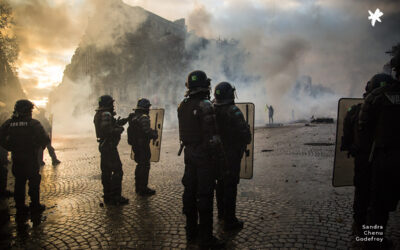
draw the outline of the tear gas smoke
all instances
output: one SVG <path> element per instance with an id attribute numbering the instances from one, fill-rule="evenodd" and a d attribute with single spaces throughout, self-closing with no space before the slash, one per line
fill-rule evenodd
<path id="1" fill-rule="evenodd" d="M 256 103 L 256 123 L 261 124 L 266 122 L 265 104 L 273 105 L 275 110 L 275 121 L 282 122 L 291 121 L 293 109 L 297 120 L 313 116 L 335 116 L 337 103 L 340 97 L 361 97 L 366 82 L 374 74 L 380 71 L 389 58 L 383 53 L 400 39 L 398 28 L 400 24 L 400 5 L 394 1 L 379 1 L 379 7 L 385 14 L 384 21 L 372 29 L 366 17 L 368 8 L 375 8 L 376 4 L 373 0 L 363 1 L 328 0 L 316 1 L 312 0 L 306 1 L 291 0 L 285 2 L 272 0 L 246 1 L 231 0 L 220 3 L 212 3 L 208 1 L 184 1 L 178 13 L 186 12 L 189 33 L 185 35 L 184 49 L 190 56 L 171 60 L 168 64 L 178 64 L 171 70 L 160 71 L 152 67 L 169 55 L 163 53 L 176 49 L 180 51 L 181 47 L 156 47 L 170 37 L 166 31 L 166 37 L 148 35 L 149 41 L 153 38 L 157 40 L 140 51 L 147 62 L 135 64 L 135 60 L 140 61 L 140 54 L 131 55 L 138 59 L 128 59 L 127 50 L 122 44 L 127 42 L 127 33 L 134 37 L 137 32 L 143 35 L 142 25 L 148 18 L 146 13 L 133 15 L 121 1 L 97 1 L 93 0 L 77 6 L 90 6 L 89 11 L 71 11 L 78 18 L 73 21 L 69 12 L 51 15 L 48 20 L 43 14 L 45 22 L 51 22 L 55 16 L 65 17 L 60 25 L 66 33 L 67 40 L 80 41 L 80 46 L 76 53 L 82 55 L 81 60 L 86 60 L 90 53 L 80 49 L 90 44 L 100 48 L 106 59 L 108 54 L 121 55 L 119 60 L 104 61 L 108 64 L 95 72 L 96 78 L 74 77 L 74 63 L 66 68 L 63 81 L 53 98 L 52 110 L 55 114 L 56 130 L 60 126 L 59 132 L 73 132 L 74 124 L 78 124 L 79 131 L 93 131 L 92 117 L 97 103 L 93 93 L 99 92 L 98 80 L 107 80 L 110 84 L 99 89 L 109 94 L 115 83 L 124 81 L 131 84 L 116 95 L 126 94 L 127 103 L 117 103 L 134 108 L 139 95 L 147 97 L 157 106 L 169 108 L 168 122 L 176 125 L 176 106 L 183 97 L 185 90 L 184 83 L 186 75 L 192 70 L 203 69 L 212 80 L 212 87 L 221 81 L 229 81 L 236 86 L 239 102 L 250 101 Z M 23 39 L 23 46 L 29 41 L 36 41 L 39 47 L 65 46 L 58 32 L 44 34 L 42 39 Z M 156 0 L 149 5 L 143 1 L 134 2 L 156 13 L 163 13 L 165 1 Z M 296 84 L 302 75 L 312 76 L 312 83 L 296 89 Z M 29 27 L 35 26 L 34 22 L 29 24 L 20 14 L 21 23 Z M 95 69 L 100 61 L 96 60 L 89 66 Z M 129 72 L 122 80 L 118 72 Z M 23 3 L 15 0 L 15 9 Z M 126 107 L 122 111 L 124 116 L 130 110 Z M 44 0 L 30 1 L 38 3 L 48 2 Z M 137 72 L 147 72 L 138 78 Z M 135 88 L 138 84 L 139 78 L 142 88 Z M 164 12 L 170 18 L 174 14 Z M 95 20 L 90 24 L 86 25 L 88 20 Z M 33 13 L 43 13 L 39 9 Z M 89 68 L 82 67 L 83 72 Z M 134 1 L 125 0 L 129 4 Z M 198 37 L 206 37 L 207 41 Z"/>

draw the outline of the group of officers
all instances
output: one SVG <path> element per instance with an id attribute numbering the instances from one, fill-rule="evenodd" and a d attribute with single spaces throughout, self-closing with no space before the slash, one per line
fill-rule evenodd
<path id="1" fill-rule="evenodd" d="M 214 92 L 215 100 L 211 101 L 211 81 L 203 71 L 194 71 L 189 74 L 185 85 L 187 89 L 184 100 L 178 105 L 179 135 L 181 146 L 180 152 L 184 149 L 184 158 L 185 168 L 182 182 L 184 186 L 183 201 L 183 212 L 186 217 L 186 236 L 189 244 L 196 244 L 208 248 L 222 247 L 225 243 L 213 235 L 213 207 L 214 191 L 216 194 L 219 220 L 223 221 L 224 231 L 239 230 L 243 228 L 243 222 L 236 218 L 236 200 L 242 156 L 252 139 L 250 128 L 239 108 L 235 104 L 235 89 L 229 82 L 222 82 L 217 85 Z M 128 205 L 129 200 L 121 195 L 123 174 L 122 165 L 117 148 L 124 130 L 124 125 L 128 123 L 128 144 L 132 146 L 136 163 L 135 178 L 135 192 L 141 196 L 155 195 L 155 190 L 148 187 L 151 154 L 150 142 L 158 138 L 158 132 L 150 127 L 150 118 L 149 113 L 151 104 L 148 99 L 140 98 L 133 112 L 126 118 L 115 118 L 114 99 L 108 95 L 104 95 L 99 98 L 99 106 L 93 118 L 101 157 L 100 167 L 103 190 L 103 205 Z M 49 135 L 39 121 L 32 118 L 34 104 L 28 100 L 18 100 L 15 105 L 11 118 L 4 122 L 0 129 L 0 147 L 12 152 L 12 172 L 15 177 L 14 197 L 16 205 L 16 218 L 26 219 L 28 214 L 41 214 L 46 208 L 40 202 L 40 188 L 41 176 L 39 172 L 42 159 L 38 160 L 38 155 L 50 142 Z M 29 183 L 29 194 L 31 202 L 28 208 L 25 203 L 25 184 Z M 54 158 L 52 163 L 59 164 L 58 158 Z"/>
<path id="2" fill-rule="evenodd" d="M 389 52 L 392 56 L 390 67 L 395 73 L 395 77 L 384 73 L 374 75 L 366 85 L 363 103 L 350 107 L 344 120 L 341 150 L 348 151 L 348 155 L 354 157 L 354 182 L 355 190 L 353 207 L 354 215 L 353 231 L 356 239 L 369 236 L 368 230 L 375 231 L 382 241 L 374 240 L 366 243 L 366 247 L 370 249 L 383 249 L 390 248 L 393 243 L 384 236 L 390 212 L 395 211 L 400 197 L 400 43 Z"/>
<path id="3" fill-rule="evenodd" d="M 225 244 L 213 235 L 213 207 L 214 191 L 216 191 L 218 218 L 223 221 L 225 230 L 239 230 L 243 228 L 243 222 L 236 218 L 236 200 L 241 160 L 247 144 L 251 143 L 252 138 L 249 126 L 245 120 L 243 114 L 235 104 L 235 89 L 229 82 L 222 82 L 217 85 L 214 92 L 215 100 L 211 103 L 210 98 L 211 89 L 210 80 L 204 71 L 193 71 L 188 76 L 186 83 L 187 92 L 184 99 L 178 107 L 179 135 L 182 151 L 184 147 L 184 158 L 185 168 L 182 182 L 184 186 L 183 201 L 183 212 L 186 217 L 186 235 L 188 243 L 197 243 L 203 247 L 221 247 Z M 115 118 L 114 101 L 112 97 L 108 95 L 99 97 L 99 107 L 96 111 L 94 120 L 101 156 L 101 165 L 104 200 L 105 205 L 124 205 L 130 201 L 121 195 L 122 165 L 117 148 L 125 124 L 129 122 L 128 133 L 128 142 L 132 147 L 134 158 L 137 164 L 135 172 L 135 190 L 137 194 L 144 196 L 155 194 L 155 190 L 149 188 L 148 183 L 151 153 L 150 148 L 150 141 L 158 138 L 157 130 L 150 128 L 149 110 L 151 105 L 148 99 L 143 98 L 139 100 L 134 111 L 126 119 Z"/>

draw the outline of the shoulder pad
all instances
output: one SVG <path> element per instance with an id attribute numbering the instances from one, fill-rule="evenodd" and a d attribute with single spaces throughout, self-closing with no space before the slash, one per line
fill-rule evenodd
<path id="1" fill-rule="evenodd" d="M 31 123 L 34 124 L 40 123 L 40 121 L 36 119 L 31 119 Z"/>
<path id="2" fill-rule="evenodd" d="M 102 112 L 102 118 L 106 118 L 110 117 L 111 119 L 112 115 L 109 111 L 104 111 L 106 112 Z"/>
<path id="3" fill-rule="evenodd" d="M 213 105 L 210 100 L 204 99 L 206 100 L 201 100 L 199 103 L 199 107 L 203 109 L 212 108 L 213 106 Z"/>
<path id="4" fill-rule="evenodd" d="M 235 105 L 231 105 L 228 110 L 231 115 L 236 116 L 243 116 L 243 114 L 239 108 Z"/>
<path id="5" fill-rule="evenodd" d="M 40 121 L 39 121 L 35 119 L 31 119 L 30 123 L 31 125 L 32 126 L 41 125 Z"/>
<path id="6" fill-rule="evenodd" d="M 150 119 L 150 118 L 148 114 L 143 114 L 138 118 L 142 120 Z"/>

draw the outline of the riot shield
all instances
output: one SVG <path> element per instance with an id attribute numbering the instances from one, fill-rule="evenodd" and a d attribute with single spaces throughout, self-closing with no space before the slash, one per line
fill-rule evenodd
<path id="1" fill-rule="evenodd" d="M 250 127 L 251 134 L 252 140 L 250 144 L 248 145 L 242 158 L 241 163 L 240 178 L 243 179 L 252 179 L 253 175 L 253 171 L 254 149 L 254 125 L 255 105 L 252 103 L 236 103 L 236 106 L 240 109 L 243 114 L 246 121 Z"/>
<path id="2" fill-rule="evenodd" d="M 356 105 L 363 102 L 363 98 L 341 98 L 338 103 L 337 122 L 336 141 L 335 150 L 334 165 L 332 183 L 333 187 L 351 186 L 353 185 L 354 169 L 354 158 L 352 157 L 349 158 L 347 155 L 347 151 L 341 151 L 340 148 L 342 143 L 343 129 L 343 125 L 344 119 L 348 111 L 351 106 Z"/>
<path id="3" fill-rule="evenodd" d="M 150 127 L 153 129 L 157 130 L 158 134 L 158 138 L 156 140 L 152 140 L 150 141 L 150 145 L 151 155 L 150 162 L 158 162 L 160 159 L 161 144 L 162 138 L 162 133 L 164 118 L 164 109 L 150 109 L 149 111 L 150 123 Z M 131 158 L 133 161 L 134 157 L 134 153 L 132 149 L 131 154 Z"/>

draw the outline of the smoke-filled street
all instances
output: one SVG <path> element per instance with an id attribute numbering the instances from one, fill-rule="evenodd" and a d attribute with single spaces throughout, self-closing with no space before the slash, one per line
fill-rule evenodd
<path id="1" fill-rule="evenodd" d="M 62 163 L 56 167 L 52 166 L 46 151 L 46 165 L 42 168 L 41 202 L 47 206 L 42 218 L 43 222 L 36 228 L 29 227 L 25 233 L 17 230 L 14 218 L 15 210 L 13 199 L 9 199 L 11 215 L 10 230 L 11 238 L 1 242 L 0 248 L 10 245 L 16 248 L 77 249 L 97 248 L 122 249 L 128 248 L 137 249 L 187 248 L 184 228 L 185 222 L 182 212 L 182 199 L 183 187 L 181 183 L 184 168 L 183 157 L 177 157 L 178 146 L 177 131 L 164 131 L 160 163 L 152 164 L 149 185 L 157 190 L 156 195 L 146 198 L 137 196 L 134 191 L 134 164 L 130 157 L 130 149 L 124 136 L 119 147 L 124 172 L 123 185 L 123 195 L 130 199 L 130 204 L 121 207 L 111 206 L 100 206 L 102 199 L 102 187 L 100 179 L 99 154 L 95 138 L 55 138 L 53 144 Z M 217 234 L 228 241 L 227 249 L 264 249 L 277 248 L 320 249 L 328 248 L 337 249 L 347 249 L 354 246 L 351 235 L 353 188 L 332 188 L 331 183 L 336 125 L 310 125 L 299 124 L 276 128 L 257 128 L 255 135 L 255 165 L 253 180 L 242 180 L 239 186 L 237 216 L 245 222 L 244 229 L 236 234 L 227 234 L 222 231 L 214 208 L 214 229 Z M 400 238 L 400 215 L 399 210 L 391 216 L 388 228 L 388 234 L 398 246 Z M 13 178 L 9 172 L 9 189 L 13 189 Z M 303 145 L 306 143 L 317 143 L 310 145 Z"/>

